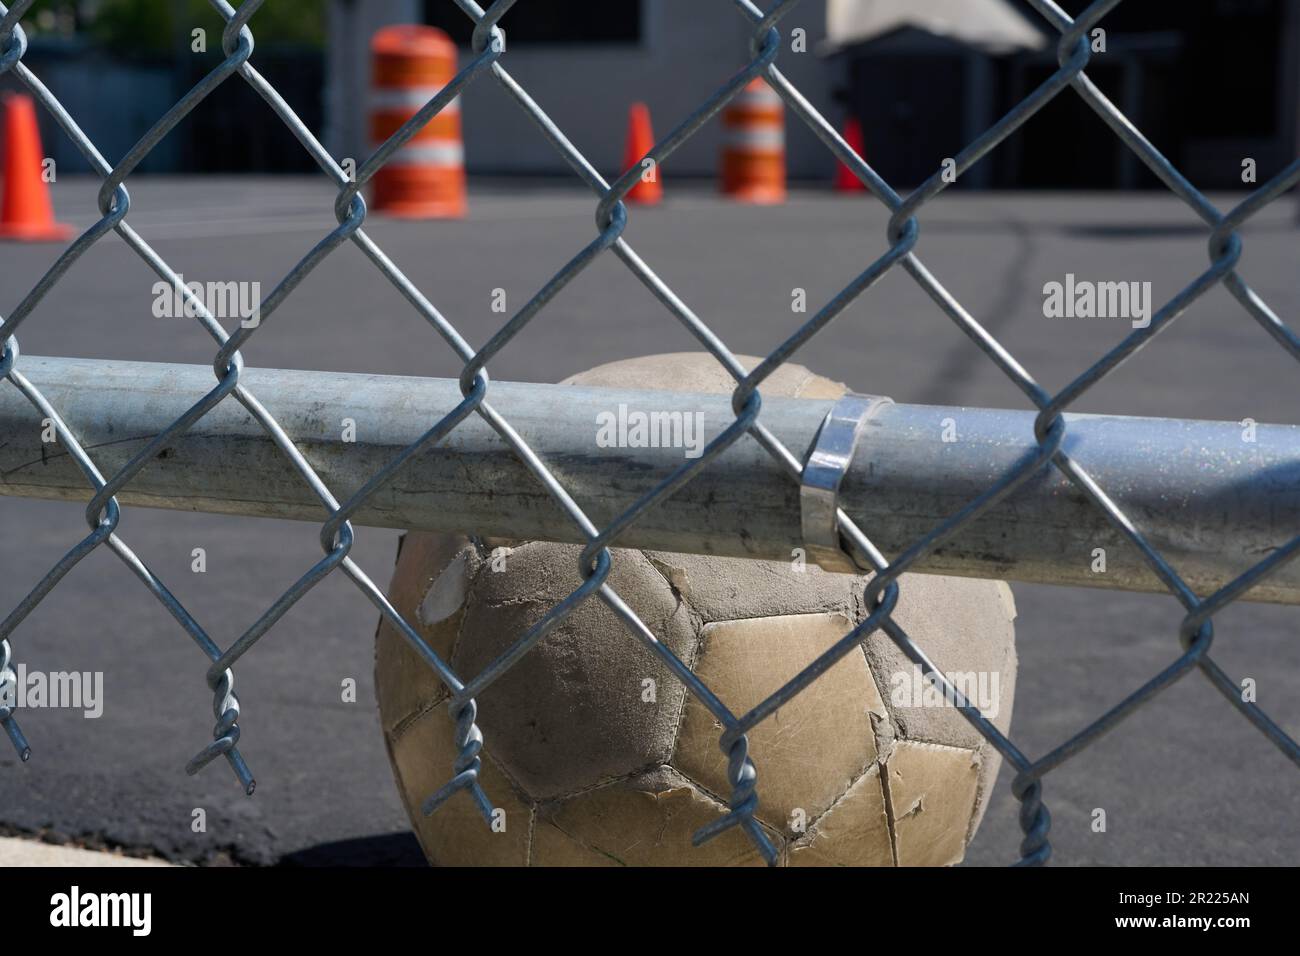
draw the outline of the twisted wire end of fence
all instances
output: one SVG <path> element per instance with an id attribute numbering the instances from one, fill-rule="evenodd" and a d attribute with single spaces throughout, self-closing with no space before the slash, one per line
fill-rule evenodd
<path id="1" fill-rule="evenodd" d="M 1039 779 L 1021 777 L 1014 782 L 1012 787 L 1013 795 L 1021 802 L 1019 821 L 1025 836 L 1020 845 L 1021 858 L 1014 866 L 1042 866 L 1051 858 L 1052 849 L 1048 836 L 1051 825 L 1051 815 L 1042 799 L 1042 783 Z"/>
<path id="2" fill-rule="evenodd" d="M 11 649 L 7 639 L 0 642 L 0 725 L 4 728 L 21 760 L 25 762 L 31 757 L 31 749 L 16 720 L 13 715 L 17 705 L 17 676 L 11 665 Z"/>
<path id="3" fill-rule="evenodd" d="M 213 730 L 213 741 L 188 762 L 185 769 L 187 774 L 193 775 L 220 756 L 226 757 L 247 795 L 251 796 L 255 788 L 255 780 L 237 748 L 240 737 L 240 729 L 237 722 L 240 715 L 239 701 L 233 690 L 234 679 L 232 670 L 225 669 L 213 684 L 214 697 L 213 709 L 217 722 Z"/>
<path id="4" fill-rule="evenodd" d="M 426 817 L 431 815 L 459 790 L 467 790 L 487 823 L 492 826 L 495 808 L 480 784 L 479 777 L 482 764 L 480 755 L 483 745 L 483 736 L 475 721 L 477 708 L 473 699 L 463 701 L 453 700 L 448 707 L 456 723 L 454 739 L 459 751 L 453 765 L 454 775 L 450 781 L 425 800 L 421 807 L 422 812 Z"/>
<path id="5" fill-rule="evenodd" d="M 697 847 L 738 825 L 745 831 L 760 854 L 770 867 L 778 862 L 778 852 L 754 817 L 758 804 L 756 789 L 757 770 L 749 755 L 747 735 L 741 735 L 729 743 L 725 733 L 720 743 L 724 753 L 728 755 L 728 776 L 733 788 L 727 813 L 696 831 L 692 838 L 693 845 Z"/>

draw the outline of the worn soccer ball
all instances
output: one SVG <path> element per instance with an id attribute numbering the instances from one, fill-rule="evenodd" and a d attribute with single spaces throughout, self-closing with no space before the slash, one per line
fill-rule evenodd
<path id="1" fill-rule="evenodd" d="M 585 602 L 478 698 L 478 723 L 485 737 L 480 782 L 499 812 L 491 828 L 465 791 L 426 817 L 420 804 L 450 778 L 456 749 L 444 685 L 386 621 L 376 635 L 376 685 L 383 729 L 399 790 L 425 855 L 439 865 L 750 865 L 764 862 L 741 829 L 733 828 L 696 849 L 691 833 L 725 813 L 730 789 L 719 723 L 596 597 Z M 758 819 L 786 865 L 949 865 L 960 861 L 985 809 L 1000 758 L 952 705 L 933 691 L 889 637 L 878 631 L 747 735 L 757 773 Z M 864 618 L 865 576 L 829 573 L 812 565 L 615 549 L 609 583 L 653 632 L 738 715 L 761 701 Z M 412 533 L 403 537 L 389 599 L 463 679 L 470 679 L 578 586 L 577 546 L 530 542 L 505 546 L 464 536 Z M 1016 669 L 1013 599 L 1006 583 L 905 574 L 894 616 L 943 672 L 1004 731 L 1009 725 Z M 573 384 L 726 393 L 734 384 L 711 357 L 687 353 L 611 363 L 568 380 Z M 788 364 L 763 385 L 765 395 L 836 398 L 845 387 Z"/>

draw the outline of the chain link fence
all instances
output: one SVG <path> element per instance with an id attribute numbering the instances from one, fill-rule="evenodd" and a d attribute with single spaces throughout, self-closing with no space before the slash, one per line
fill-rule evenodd
<path id="1" fill-rule="evenodd" d="M 1077 95 L 1207 227 L 1209 266 L 1132 333 L 1056 394 L 1050 394 L 951 294 L 918 256 L 921 210 L 956 178 L 939 170 L 909 195 L 901 196 L 856 154 L 777 68 L 781 21 L 799 2 L 784 0 L 765 12 L 749 0 L 730 0 L 750 40 L 751 60 L 643 157 L 661 163 L 740 93 L 749 81 L 760 76 L 890 211 L 887 250 L 750 371 L 623 238 L 629 212 L 622 200 L 637 183 L 642 163 L 608 184 L 508 72 L 509 51 L 498 23 L 517 0 L 498 0 L 485 10 L 471 0 L 455 0 L 474 24 L 471 61 L 350 176 L 253 65 L 253 19 L 264 0 L 210 1 L 224 19 L 223 62 L 182 97 L 116 165 L 106 160 L 56 98 L 22 62 L 27 42 L 19 23 L 35 4 L 29 0 L 0 8 L 0 74 L 10 73 L 33 94 L 103 179 L 98 196 L 100 219 L 72 243 L 0 325 L 0 372 L 52 426 L 93 492 L 85 514 L 90 529 L 0 623 L 0 689 L 13 684 L 10 637 L 78 562 L 102 545 L 117 555 L 205 654 L 216 722 L 212 737 L 185 767 L 192 774 L 223 758 L 249 795 L 255 780 L 239 749 L 241 712 L 232 667 L 312 588 L 339 569 L 419 653 L 450 691 L 457 754 L 446 784 L 423 803 L 429 814 L 460 790 L 469 793 L 490 822 L 494 803 L 479 783 L 481 736 L 474 701 L 584 600 L 602 601 L 720 722 L 731 790 L 728 811 L 694 835 L 696 845 L 738 826 L 770 863 L 778 854 L 755 819 L 760 789 L 746 734 L 879 629 L 885 632 L 1014 768 L 1013 792 L 1020 803 L 1020 864 L 1043 864 L 1052 853 L 1042 779 L 1195 668 L 1297 766 L 1300 748 L 1212 659 L 1213 616 L 1300 553 L 1298 536 L 1206 598 L 1198 597 L 1117 504 L 1065 450 L 1066 410 L 1171 323 L 1211 287 L 1222 284 L 1283 349 L 1300 360 L 1300 340 L 1236 272 L 1243 245 L 1235 230 L 1300 180 L 1298 159 L 1224 215 L 1186 179 L 1088 79 L 1089 33 L 1121 0 L 1096 0 L 1075 20 L 1049 0 L 1029 1 L 1059 35 L 1057 71 L 952 159 L 958 177 L 1059 95 Z M 904 270 L 1036 407 L 1035 446 L 989 488 L 890 560 L 842 508 L 836 512 L 841 547 L 859 568 L 874 572 L 864 596 L 870 615 L 775 693 L 746 713 L 736 715 L 643 622 L 608 584 L 612 545 L 644 514 L 688 483 L 734 442 L 751 435 L 798 484 L 805 465 L 766 428 L 760 415 L 762 383 L 887 272 Z M 1186 610 L 1175 629 L 1181 650 L 1164 669 L 1051 752 L 1031 760 L 954 687 L 893 617 L 903 573 L 1032 478 L 1056 468 L 1106 516 Z M 734 378 L 733 421 L 697 457 L 683 463 L 604 527 L 595 526 L 543 461 L 491 405 L 488 365 L 575 277 L 606 251 L 617 257 Z M 366 234 L 362 188 L 399 148 L 470 85 L 489 78 L 513 99 L 595 196 L 595 235 L 480 348 L 476 350 Z M 354 533 L 350 517 L 409 461 L 477 414 L 506 442 L 582 533 L 581 585 L 478 675 L 458 675 L 421 637 L 349 555 Z M 344 242 L 354 243 L 465 364 L 459 378 L 462 401 L 341 503 L 271 414 L 242 382 L 242 349 L 310 273 Z M 260 325 L 229 334 L 172 268 L 130 225 L 127 179 L 156 145 L 219 85 L 237 77 L 257 92 L 339 190 L 333 209 L 339 224 L 305 255 L 262 302 Z M 230 399 L 241 404 L 266 432 L 318 499 L 325 519 L 319 532 L 323 555 L 225 650 L 117 534 L 121 511 L 114 495 L 217 405 Z M 73 263 L 108 232 L 115 232 L 165 282 L 178 289 L 215 345 L 213 388 L 111 475 L 104 476 L 53 405 L 23 374 L 16 333 Z M 24 760 L 31 751 L 10 707 L 0 707 L 0 723 Z"/>

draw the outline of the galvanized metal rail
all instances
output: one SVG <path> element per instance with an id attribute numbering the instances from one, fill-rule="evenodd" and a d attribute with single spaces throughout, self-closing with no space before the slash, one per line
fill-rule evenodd
<path id="1" fill-rule="evenodd" d="M 1069 449 L 1193 587 L 1205 595 L 1220 588 L 1281 545 L 1300 524 L 1300 427 L 1069 414 Z M 839 504 L 888 553 L 898 553 L 942 517 L 957 511 L 1036 445 L 1032 412 L 883 403 L 871 416 L 840 486 Z M 684 461 L 684 447 L 599 447 L 600 416 L 623 408 L 670 417 L 700 416 L 703 443 L 714 440 L 735 418 L 727 396 L 494 382 L 493 406 L 550 466 L 594 522 L 606 524 Z M 918 571 L 1151 592 L 1165 588 L 1119 531 L 1062 474 L 1043 471 L 915 564 Z M 456 380 L 246 368 L 241 381 L 256 393 L 327 486 L 350 495 L 463 400 Z M 443 442 L 430 445 L 362 503 L 351 519 L 356 525 L 472 533 L 495 537 L 587 543 L 583 536 L 500 436 L 482 420 L 470 417 Z M 757 442 L 746 439 L 732 445 L 619 538 L 622 546 L 781 560 L 803 547 L 798 486 Z M 321 505 L 251 414 L 226 402 L 199 421 L 117 495 L 119 502 L 171 509 L 319 521 Z M 212 381 L 207 367 L 24 356 L 23 369 L 103 469 L 120 469 L 188 408 Z M 87 501 L 92 495 L 73 457 L 42 437 L 52 433 L 21 393 L 0 389 L 0 495 Z M 763 402 L 763 423 L 785 446 L 805 457 L 834 402 L 770 397 Z M 1300 564 L 1292 563 L 1244 594 L 1241 599 L 1300 604 Z"/>

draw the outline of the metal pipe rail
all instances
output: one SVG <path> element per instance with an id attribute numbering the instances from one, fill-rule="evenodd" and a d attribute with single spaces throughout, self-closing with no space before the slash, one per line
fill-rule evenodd
<path id="1" fill-rule="evenodd" d="M 1213 592 L 1284 544 L 1300 529 L 1300 426 L 1231 423 L 1069 414 L 1066 447 L 1198 594 Z M 983 492 L 1034 446 L 1034 412 L 887 404 L 870 419 L 840 489 L 840 505 L 887 555 L 897 553 Z M 607 523 L 684 459 L 689 447 L 603 447 L 597 441 L 600 413 L 699 413 L 706 442 L 735 420 L 728 396 L 493 382 L 492 401 L 598 525 Z M 1168 592 L 1105 515 L 1055 469 L 1048 467 L 921 562 L 918 571 L 1153 592 Z M 246 368 L 242 379 L 276 418 L 328 486 L 349 495 L 462 400 L 456 380 Z M 439 444 L 418 455 L 360 507 L 354 523 L 380 527 L 471 532 L 489 537 L 581 542 L 574 525 L 490 426 L 472 415 Z M 225 401 L 212 410 L 118 493 L 123 503 L 181 510 L 322 521 L 321 505 L 263 428 L 240 405 Z M 620 546 L 788 561 L 802 547 L 799 486 L 757 442 L 747 437 L 731 447 L 677 494 L 639 517 L 618 541 Z M 52 402 L 105 474 L 113 473 L 212 387 L 211 367 L 23 356 L 23 373 Z M 72 459 L 46 436 L 38 411 L 15 389 L 0 389 L 0 495 L 87 501 L 91 490 Z M 760 419 L 789 449 L 806 457 L 833 402 L 772 397 L 765 400 Z M 1292 562 L 1247 593 L 1243 599 L 1300 605 L 1300 562 Z"/>

